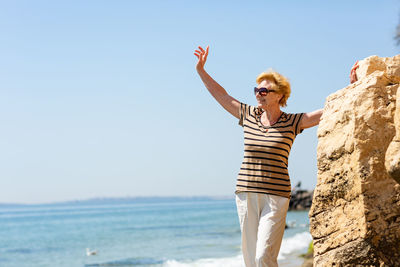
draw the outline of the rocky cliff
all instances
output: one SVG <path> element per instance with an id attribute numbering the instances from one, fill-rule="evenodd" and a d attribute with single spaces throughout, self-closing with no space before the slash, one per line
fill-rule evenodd
<path id="1" fill-rule="evenodd" d="M 338 91 L 327 98 L 318 131 L 318 179 L 313 198 L 313 202 L 310 212 L 310 229 L 314 243 L 314 266 L 400 266 L 400 184 L 395 181 L 397 173 L 400 173 L 400 94 L 399 86 L 400 78 L 400 55 L 390 58 L 369 57 L 359 62 L 357 71 L 358 81 Z"/>

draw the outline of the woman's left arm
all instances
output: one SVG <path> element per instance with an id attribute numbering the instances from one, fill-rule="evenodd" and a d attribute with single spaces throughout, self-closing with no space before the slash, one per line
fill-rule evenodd
<path id="1" fill-rule="evenodd" d="M 312 127 L 318 125 L 320 121 L 320 119 L 323 113 L 323 109 L 318 109 L 320 110 L 312 111 L 314 112 L 305 113 L 301 119 L 300 124 L 300 129 L 304 129 Z"/>
<path id="2" fill-rule="evenodd" d="M 320 121 L 320 119 L 323 113 L 323 109 L 318 109 L 320 110 L 312 111 L 314 112 L 305 113 L 302 118 L 299 125 L 300 129 L 304 129 L 312 127 L 318 125 Z M 357 61 L 356 61 L 351 70 L 350 78 L 350 82 L 353 83 L 357 81 L 358 79 L 356 74 L 356 70 L 359 66 Z"/>

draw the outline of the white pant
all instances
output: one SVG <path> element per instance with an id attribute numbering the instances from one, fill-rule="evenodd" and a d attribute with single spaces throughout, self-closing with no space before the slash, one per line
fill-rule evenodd
<path id="1" fill-rule="evenodd" d="M 277 260 L 284 232 L 286 220 L 286 216 L 289 204 L 289 199 L 284 197 L 259 193 L 241 192 L 236 195 L 236 202 L 242 235 L 242 251 L 246 267 L 274 267 L 278 266 Z"/>

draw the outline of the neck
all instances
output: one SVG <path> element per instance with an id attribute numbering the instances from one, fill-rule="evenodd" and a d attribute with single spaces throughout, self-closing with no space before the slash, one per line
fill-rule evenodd
<path id="1" fill-rule="evenodd" d="M 279 105 L 269 105 L 267 106 L 261 106 L 262 110 L 266 113 L 268 120 L 276 120 L 281 115 L 281 111 Z"/>

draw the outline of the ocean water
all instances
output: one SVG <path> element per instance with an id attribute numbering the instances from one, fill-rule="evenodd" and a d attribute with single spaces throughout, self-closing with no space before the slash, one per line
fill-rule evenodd
<path id="1" fill-rule="evenodd" d="M 76 266 L 89 267 L 106 266 L 160 266 L 168 267 L 183 266 L 187 267 L 200 266 L 243 266 L 240 248 L 241 238 L 234 197 L 229 199 L 195 198 L 149 198 L 137 200 L 108 200 L 72 203 L 39 205 L 9 206 L 0 206 L 0 267 L 47 266 L 67 267 Z M 280 266 L 301 266 L 302 259 L 297 256 L 305 252 L 311 239 L 308 229 L 308 212 L 288 212 L 287 222 L 291 227 L 286 230 L 279 257 Z M 97 251 L 96 255 L 86 256 L 87 247 L 91 251 Z"/>

